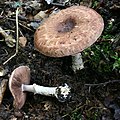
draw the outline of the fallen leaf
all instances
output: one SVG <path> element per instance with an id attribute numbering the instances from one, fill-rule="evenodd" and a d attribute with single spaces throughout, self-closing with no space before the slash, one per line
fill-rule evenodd
<path id="1" fill-rule="evenodd" d="M 48 17 L 48 14 L 46 14 L 46 11 L 41 11 L 33 17 L 35 18 L 33 19 L 37 20 L 41 19 L 41 20 Z"/>
<path id="2" fill-rule="evenodd" d="M 0 34 L 3 36 L 6 43 L 8 47 L 14 47 L 16 42 L 16 40 L 12 37 L 14 36 L 10 35 L 6 32 L 5 33 L 5 29 L 4 31 L 0 26 Z"/>
<path id="3" fill-rule="evenodd" d="M 0 76 L 2 76 L 6 75 L 6 74 L 8 71 L 8 69 L 4 69 L 1 65 L 0 68 Z"/>
<path id="4" fill-rule="evenodd" d="M 25 47 L 27 42 L 27 41 L 26 37 L 19 37 L 19 43 L 21 47 Z"/>
<path id="5" fill-rule="evenodd" d="M 54 1 L 52 0 L 45 0 L 47 3 L 48 4 L 52 3 Z"/>
<path id="6" fill-rule="evenodd" d="M 16 42 L 16 40 L 10 35 L 6 37 L 5 36 L 5 41 L 8 47 L 14 47 Z"/>
<path id="7" fill-rule="evenodd" d="M 2 102 L 3 98 L 6 88 L 8 80 L 7 79 L 3 79 L 1 82 L 0 87 L 0 105 Z"/>

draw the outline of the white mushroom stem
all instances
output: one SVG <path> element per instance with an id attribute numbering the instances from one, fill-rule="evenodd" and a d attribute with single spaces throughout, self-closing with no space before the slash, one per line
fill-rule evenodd
<path id="1" fill-rule="evenodd" d="M 59 101 L 63 102 L 67 100 L 70 96 L 70 87 L 66 84 L 62 85 L 64 86 L 54 87 L 46 87 L 34 84 L 32 85 L 28 85 L 22 84 L 22 91 L 34 92 L 32 93 L 37 94 L 39 94 L 47 96 L 55 96 Z"/>
<path id="2" fill-rule="evenodd" d="M 77 70 L 80 70 L 84 68 L 84 62 L 83 64 L 82 54 L 81 53 L 77 53 L 79 54 L 72 55 L 72 68 L 75 73 L 76 73 Z"/>
<path id="3" fill-rule="evenodd" d="M 35 84 L 31 85 L 26 85 L 22 84 L 22 91 L 34 92 L 32 93 L 37 94 L 39 94 L 47 96 L 53 96 L 57 93 L 56 92 L 57 87 L 48 87 L 40 86 Z"/>

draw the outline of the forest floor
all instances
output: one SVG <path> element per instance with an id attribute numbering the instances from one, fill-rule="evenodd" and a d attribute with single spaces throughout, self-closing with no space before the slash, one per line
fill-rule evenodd
<path id="1" fill-rule="evenodd" d="M 43 0 L 36 0 L 36 2 L 31 0 L 21 0 L 17 1 L 11 0 L 2 0 L 0 3 L 0 68 L 0 84 L 5 80 L 9 80 L 9 78 L 13 70 L 19 66 L 26 65 L 30 67 L 31 73 L 31 84 L 35 83 L 40 85 L 47 86 L 57 86 L 64 83 L 68 83 L 71 88 L 71 99 L 63 103 L 59 102 L 56 98 L 52 97 L 48 97 L 36 94 L 30 93 L 27 94 L 27 98 L 25 103 L 21 110 L 16 112 L 13 106 L 13 102 L 14 100 L 7 83 L 2 102 L 0 106 L 0 120 L 65 120 L 120 120 L 120 4 L 119 0 L 60 0 L 62 1 L 54 0 L 49 4 Z M 37 51 L 34 47 L 34 34 L 37 28 L 44 19 L 52 13 L 55 9 L 60 10 L 71 6 L 74 5 L 84 5 L 92 8 L 96 11 L 103 17 L 105 26 L 102 34 L 98 40 L 90 47 L 82 52 L 83 59 L 84 63 L 84 68 L 74 73 L 71 68 L 71 56 L 64 57 L 60 58 L 54 58 L 45 56 Z M 16 28 L 16 11 L 17 7 L 20 7 L 22 12 L 18 14 L 19 36 L 22 38 L 21 43 L 16 49 L 16 41 L 17 37 Z M 45 15 L 40 14 L 41 19 L 37 20 L 33 19 L 36 14 L 40 12 L 40 11 L 44 11 Z M 10 37 L 8 40 L 3 33 L 3 30 Z M 8 60 L 11 56 L 15 54 L 16 50 L 18 50 L 17 54 L 12 58 Z M 24 41 L 23 38 L 27 38 Z"/>

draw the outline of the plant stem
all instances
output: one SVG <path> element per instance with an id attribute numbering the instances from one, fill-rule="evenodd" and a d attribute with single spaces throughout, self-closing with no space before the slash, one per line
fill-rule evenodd
<path id="1" fill-rule="evenodd" d="M 19 47 L 18 43 L 19 41 L 19 37 L 18 24 L 18 20 L 19 8 L 17 8 L 16 13 L 16 50 L 14 54 L 3 63 L 3 65 L 4 65 L 14 57 L 17 55 L 18 51 L 18 45 Z"/>

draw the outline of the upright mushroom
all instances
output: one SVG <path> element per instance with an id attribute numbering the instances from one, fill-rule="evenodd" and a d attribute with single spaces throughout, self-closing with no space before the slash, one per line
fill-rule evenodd
<path id="1" fill-rule="evenodd" d="M 79 70 L 81 66 L 81 62 L 79 61 L 82 61 L 80 56 L 82 55 L 77 53 L 79 53 L 90 46 L 98 39 L 101 34 L 103 30 L 104 26 L 103 18 L 94 10 L 90 8 L 83 6 L 72 6 L 63 10 L 62 10 L 56 14 L 50 16 L 36 31 L 34 37 L 34 44 L 36 49 L 43 54 L 47 56 L 54 57 L 62 57 L 72 55 L 74 56 L 73 61 L 73 65 L 72 65 L 74 73 L 77 70 Z"/>

